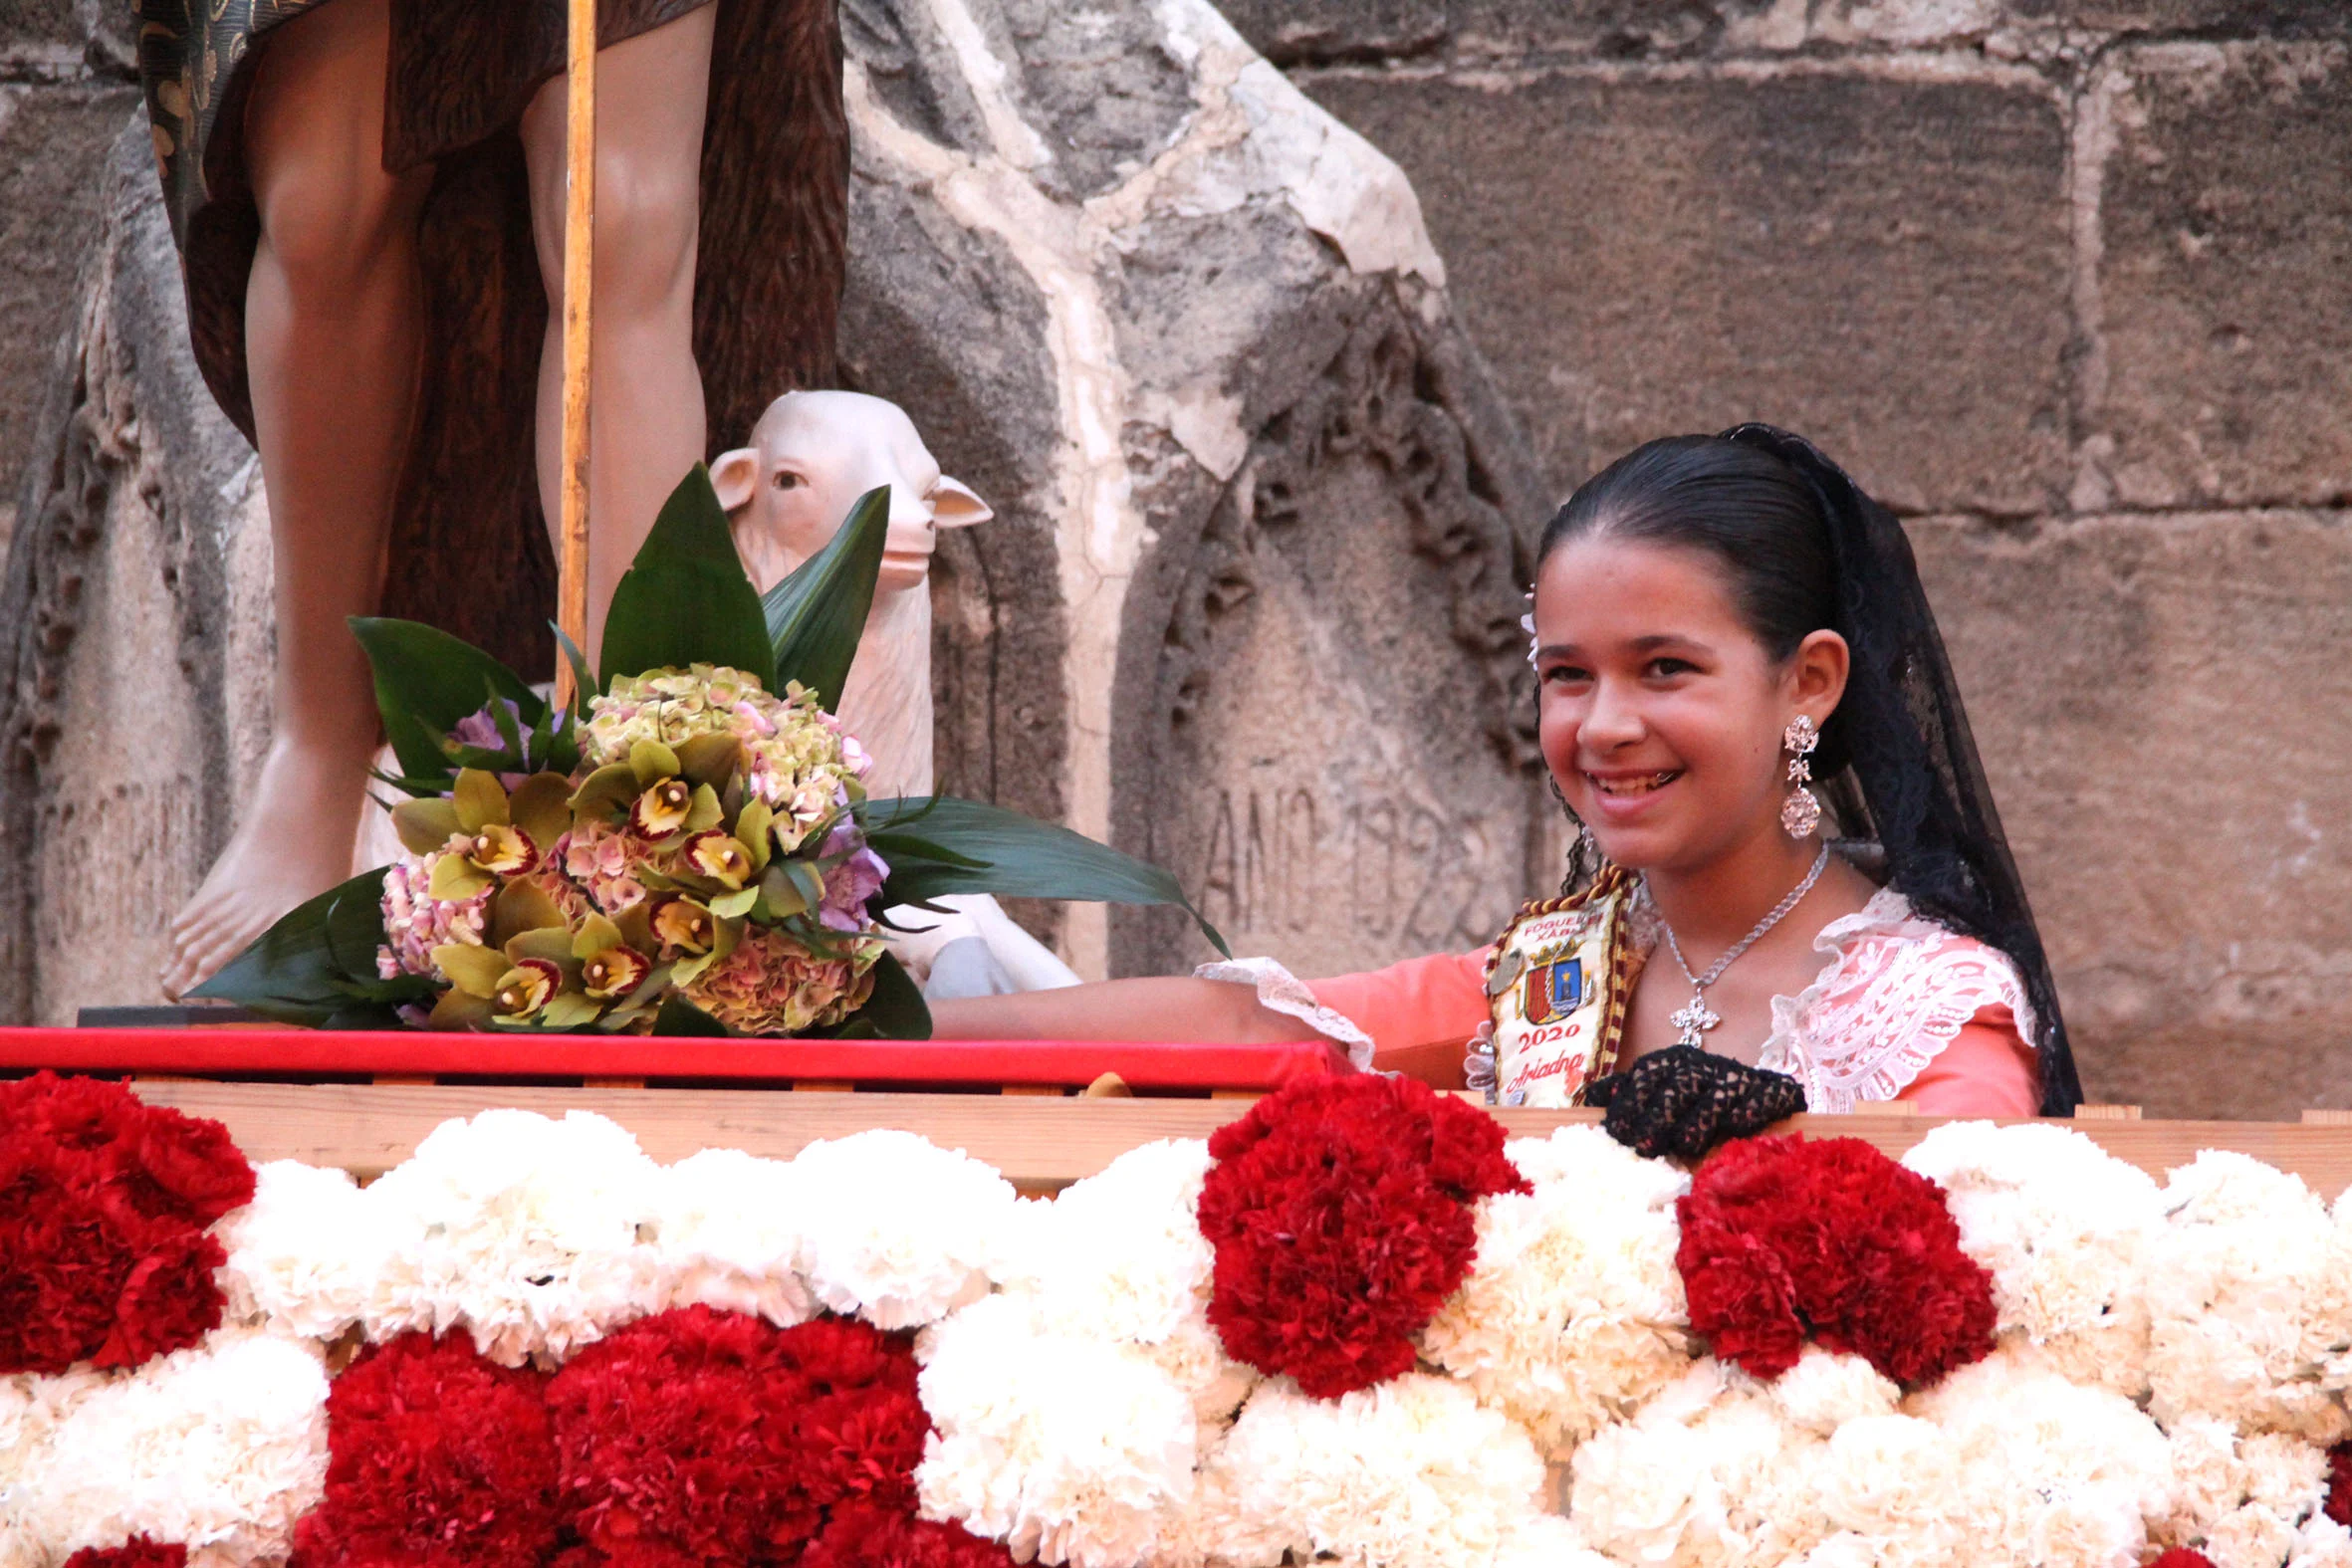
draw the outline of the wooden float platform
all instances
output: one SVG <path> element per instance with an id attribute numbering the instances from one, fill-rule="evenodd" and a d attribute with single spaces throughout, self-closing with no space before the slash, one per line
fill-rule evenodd
<path id="1" fill-rule="evenodd" d="M 221 1121 L 255 1162 L 291 1158 L 370 1176 L 401 1162 L 439 1122 L 505 1106 L 557 1116 L 576 1109 L 605 1115 L 629 1129 L 651 1157 L 666 1162 L 712 1147 L 787 1159 L 811 1142 L 874 1128 L 904 1129 L 992 1164 L 1026 1191 L 1049 1191 L 1098 1171 L 1122 1152 L 1155 1139 L 1203 1137 L 1246 1111 L 1250 1100 L 1297 1078 L 1336 1070 L 1342 1063 L 1320 1043 L 1217 1047 L 1179 1042 L 722 1040 L 340 1032 L 231 1027 L 171 1029 L 0 1029 L 0 1077 L 43 1068 L 130 1077 L 144 1100 Z M 2352 1185 L 2352 1111 L 2310 1111 L 2297 1123 L 2142 1120 L 2133 1107 L 2087 1105 L 2070 1125 L 2159 1179 L 2206 1149 L 2235 1149 L 2298 1176 L 2330 1202 Z M 1898 1156 L 1941 1122 L 1937 1117 L 1879 1113 L 1792 1118 L 1782 1129 L 1861 1139 Z M 1493 1112 L 1516 1138 L 1600 1119 L 1599 1111 L 1500 1109 Z M 1114 1073 L 1123 1092 L 1106 1098 L 1080 1092 Z"/>

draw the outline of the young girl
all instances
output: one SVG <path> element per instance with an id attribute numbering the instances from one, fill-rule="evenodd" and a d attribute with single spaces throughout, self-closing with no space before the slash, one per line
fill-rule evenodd
<path id="1" fill-rule="evenodd" d="M 1448 1083 L 1493 1084 L 1506 1104 L 1577 1104 L 1592 1082 L 1675 1043 L 1792 1076 L 1814 1113 L 1900 1098 L 1936 1115 L 2066 1115 L 2081 1097 L 2040 944 L 1995 814 L 1947 662 L 1900 525 L 1803 439 L 1754 423 L 1715 437 L 1668 437 L 1631 452 L 1582 486 L 1543 531 L 1529 626 L 1539 686 L 1541 744 L 1555 789 L 1578 824 L 1573 897 L 1529 904 L 1491 948 L 1303 984 L 1266 960 L 1208 967 L 1192 979 L 1149 979 L 935 1005 L 939 1036 L 1257 1040 L 1330 1036 L 1360 1063 Z"/>

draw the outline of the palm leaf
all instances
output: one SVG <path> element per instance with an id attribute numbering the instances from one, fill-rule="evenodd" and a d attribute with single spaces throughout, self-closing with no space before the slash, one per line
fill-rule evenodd
<path id="1" fill-rule="evenodd" d="M 514 701 L 525 723 L 536 724 L 547 706 L 520 677 L 497 660 L 448 633 L 420 623 L 383 617 L 351 617 L 349 624 L 370 661 L 376 697 L 387 738 L 409 780 L 446 780 L 454 771 L 439 742 L 461 720 L 480 711 L 496 697 Z"/>
<path id="2" fill-rule="evenodd" d="M 1069 830 L 995 805 L 948 796 L 868 800 L 853 807 L 872 848 L 891 868 L 875 907 L 920 903 L 946 894 L 981 893 L 1004 896 L 1175 906 L 1187 912 L 1215 949 L 1231 957 L 1223 937 L 1195 909 L 1171 873 Z"/>
<path id="3" fill-rule="evenodd" d="M 871 606 L 888 530 L 889 490 L 885 485 L 862 495 L 828 544 L 766 593 L 762 604 L 779 682 L 797 681 L 818 693 L 828 711 L 836 710 Z"/>
<path id="4" fill-rule="evenodd" d="M 662 667 L 683 668 L 698 661 L 743 670 L 775 690 L 775 660 L 758 595 L 744 571 L 728 523 L 704 466 L 698 463 L 668 498 L 630 567 L 617 584 L 606 619 L 598 660 L 604 682 Z"/>

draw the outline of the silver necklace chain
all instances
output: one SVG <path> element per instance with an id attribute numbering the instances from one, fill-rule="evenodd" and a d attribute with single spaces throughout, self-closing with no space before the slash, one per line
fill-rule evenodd
<path id="1" fill-rule="evenodd" d="M 1721 978 L 1731 965 L 1785 917 L 1814 886 L 1828 864 L 1830 852 L 1825 842 L 1805 876 L 1743 938 L 1722 955 L 1703 976 L 1693 974 L 1670 924 L 1660 914 L 1659 925 L 1670 951 L 1695 992 L 1690 1004 L 1669 1019 L 1681 1030 L 1677 1044 L 1702 1046 L 1701 1033 L 1717 1026 L 1722 1018 L 1704 1006 L 1704 992 Z"/>

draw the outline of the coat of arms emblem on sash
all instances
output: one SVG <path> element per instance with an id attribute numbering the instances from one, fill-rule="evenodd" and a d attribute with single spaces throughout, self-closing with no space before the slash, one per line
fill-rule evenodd
<path id="1" fill-rule="evenodd" d="M 1575 1104 L 1586 1083 L 1613 1069 L 1624 1005 L 1623 876 L 1605 873 L 1603 879 L 1577 898 L 1527 904 L 1498 941 L 1488 974 L 1497 1097 L 1506 1105 L 1563 1107 Z"/>

